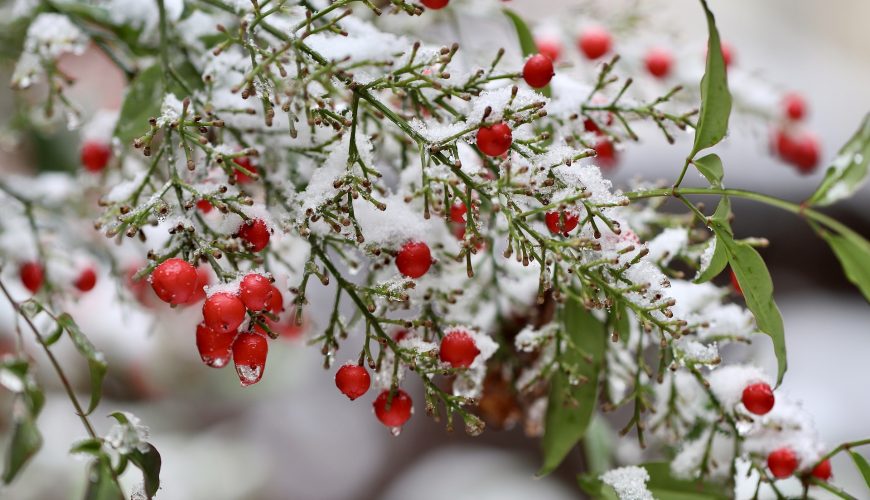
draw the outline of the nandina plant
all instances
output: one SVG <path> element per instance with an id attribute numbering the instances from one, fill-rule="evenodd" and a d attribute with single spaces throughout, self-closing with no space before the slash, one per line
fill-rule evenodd
<path id="1" fill-rule="evenodd" d="M 507 426 L 510 419 L 484 402 L 505 392 L 529 435 L 541 438 L 542 474 L 550 473 L 578 447 L 587 457 L 578 486 L 594 497 L 728 498 L 737 483 L 751 481 L 758 493 L 807 498 L 820 488 L 849 499 L 832 478 L 829 458 L 847 451 L 870 484 L 870 465 L 851 449 L 870 440 L 825 446 L 797 402 L 776 391 L 787 371 L 786 336 L 762 253 L 765 240 L 737 235 L 730 201 L 743 198 L 793 212 L 831 246 L 850 281 L 870 300 L 870 242 L 819 210 L 853 194 L 865 180 L 870 156 L 870 121 L 865 121 L 835 157 L 816 192 L 800 204 L 724 185 L 727 168 L 712 149 L 726 136 L 734 102 L 771 130 L 772 152 L 804 175 L 818 168 L 820 144 L 802 122 L 809 106 L 799 94 L 785 94 L 779 108 L 766 109 L 728 89 L 729 74 L 746 70 L 721 39 L 705 0 L 697 10 L 710 35 L 696 63 L 675 57 L 673 47 L 657 46 L 633 60 L 620 59 L 620 46 L 632 33 L 608 29 L 606 20 L 584 19 L 584 28 L 534 38 L 525 21 L 496 1 L 420 1 L 153 0 L 153 9 L 122 9 L 119 2 L 21 2 L 10 21 L 20 49 L 12 82 L 36 126 L 81 128 L 80 171 L 70 175 L 5 176 L 1 181 L 4 232 L 0 288 L 23 326 L 0 367 L 2 384 L 17 397 L 3 482 L 10 483 L 42 445 L 37 419 L 44 401 L 29 348 L 44 350 L 88 436 L 72 450 L 90 457 L 87 498 L 123 497 L 118 477 L 130 463 L 145 475 L 139 498 L 157 495 L 161 460 L 136 417 L 116 411 L 117 428 L 100 437 L 88 418 L 99 406 L 108 361 L 64 309 L 104 278 L 117 280 L 116 295 L 144 311 L 189 307 L 201 312 L 201 324 L 187 334 L 207 370 L 234 364 L 242 388 L 269 376 L 269 344 L 310 324 L 307 334 L 348 405 L 372 405 L 374 417 L 396 434 L 410 418 L 432 418 L 474 434 Z M 678 130 L 691 132 L 695 139 L 669 184 L 636 184 L 615 189 L 607 175 L 640 137 L 634 130 L 646 122 L 672 143 Z M 120 110 L 82 113 L 63 62 L 86 50 L 103 52 L 129 84 Z M 427 28 L 465 14 L 500 19 L 518 44 L 466 52 L 452 39 L 438 38 Z M 52 347 L 66 335 L 88 361 L 91 401 L 80 402 Z M 727 343 L 772 341 L 778 368 L 772 375 L 719 352 Z M 612 428 L 664 460 L 621 468 L 600 438 Z M 308 300 L 312 287 L 331 287 L 332 303 Z M 679 81 L 683 65 L 696 64 L 701 81 Z M 685 187 L 684 179 L 697 171 L 707 186 Z M 668 199 L 686 215 L 676 216 L 662 207 Z M 408 376 L 420 379 L 422 394 L 408 388 Z"/>

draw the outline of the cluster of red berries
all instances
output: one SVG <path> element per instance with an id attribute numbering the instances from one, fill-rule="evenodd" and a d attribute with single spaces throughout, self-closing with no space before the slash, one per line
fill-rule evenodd
<path id="1" fill-rule="evenodd" d="M 764 415 L 771 411 L 775 403 L 775 398 L 772 388 L 766 383 L 761 382 L 748 385 L 744 388 L 741 401 L 746 409 L 751 413 L 758 415 Z M 797 456 L 791 448 L 784 447 L 775 450 L 769 454 L 767 459 L 768 467 L 775 478 L 782 479 L 791 476 L 798 467 L 799 463 Z M 811 472 L 812 476 L 825 481 L 831 477 L 831 463 L 826 459 L 816 465 Z"/>
<path id="2" fill-rule="evenodd" d="M 774 129 L 771 147 L 775 154 L 779 156 L 782 160 L 796 168 L 800 174 L 810 174 L 814 172 L 818 165 L 820 157 L 820 148 L 818 138 L 809 131 L 802 129 L 799 125 L 804 119 L 807 113 L 807 105 L 803 97 L 795 93 L 789 93 L 783 99 L 783 123 Z"/>
<path id="3" fill-rule="evenodd" d="M 439 357 L 442 362 L 454 368 L 461 369 L 469 368 L 480 353 L 472 337 L 465 329 L 456 328 L 447 331 L 442 338 L 439 349 Z M 393 390 L 384 390 L 379 394 L 373 403 L 374 412 L 379 421 L 384 425 L 391 428 L 399 428 L 409 420 L 413 412 L 412 398 L 400 388 Z M 367 370 L 359 364 L 347 363 L 339 368 L 335 376 L 335 382 L 338 389 L 352 401 L 362 396 L 370 389 L 371 379 Z M 397 342 L 408 336 L 407 330 L 401 330 L 394 335 Z"/>
<path id="4" fill-rule="evenodd" d="M 45 279 L 45 273 L 43 267 L 39 262 L 29 261 L 21 264 L 19 268 L 19 274 L 21 281 L 25 288 L 33 294 L 36 294 L 43 286 Z M 88 266 L 81 270 L 77 276 L 72 282 L 72 286 L 81 292 L 88 292 L 95 287 L 97 279 L 96 270 L 92 267 Z"/>
<path id="5" fill-rule="evenodd" d="M 268 348 L 266 333 L 256 320 L 263 320 L 268 326 L 275 324 L 271 318 L 283 312 L 283 296 L 267 277 L 256 273 L 250 273 L 242 278 L 237 292 L 217 292 L 207 298 L 202 306 L 203 321 L 196 329 L 196 344 L 203 362 L 208 366 L 220 368 L 228 364 L 231 356 L 234 362 L 239 379 L 244 387 L 260 381 L 264 370 Z M 153 271 L 150 278 L 152 289 L 161 300 L 173 305 L 189 303 L 199 293 L 204 293 L 195 267 L 182 259 L 170 258 L 160 263 Z M 239 332 L 239 328 L 248 316 L 249 312 L 253 318 L 247 331 Z"/>

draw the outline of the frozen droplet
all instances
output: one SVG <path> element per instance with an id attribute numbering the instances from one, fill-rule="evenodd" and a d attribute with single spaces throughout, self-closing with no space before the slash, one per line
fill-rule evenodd
<path id="1" fill-rule="evenodd" d="M 390 430 L 391 434 L 394 436 L 398 437 L 400 434 L 402 430 L 403 429 L 399 426 L 395 427 L 391 427 Z"/>
<path id="2" fill-rule="evenodd" d="M 260 366 L 237 365 L 236 370 L 242 386 L 248 386 L 256 383 L 262 378 L 262 367 Z"/>

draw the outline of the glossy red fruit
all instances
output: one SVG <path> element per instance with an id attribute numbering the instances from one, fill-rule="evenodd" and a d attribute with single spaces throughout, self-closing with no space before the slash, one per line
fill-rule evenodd
<path id="1" fill-rule="evenodd" d="M 426 7 L 430 9 L 436 10 L 441 9 L 447 6 L 450 0 L 421 0 L 421 3 Z"/>
<path id="2" fill-rule="evenodd" d="M 618 161 L 615 147 L 612 141 L 606 138 L 602 138 L 596 142 L 593 146 L 596 152 L 595 163 L 601 168 L 608 170 L 614 168 Z"/>
<path id="3" fill-rule="evenodd" d="M 825 459 L 814 467 L 811 472 L 811 475 L 821 480 L 826 481 L 830 479 L 832 475 L 832 469 L 831 464 L 829 459 Z"/>
<path id="4" fill-rule="evenodd" d="M 271 292 L 266 306 L 266 310 L 276 315 L 278 315 L 284 311 L 283 296 L 278 288 L 273 285 L 271 289 Z"/>
<path id="5" fill-rule="evenodd" d="M 152 288 L 157 296 L 163 301 L 175 305 L 187 302 L 194 295 L 197 279 L 197 272 L 193 265 L 179 258 L 170 258 L 160 263 L 151 274 L 150 280 Z"/>
<path id="6" fill-rule="evenodd" d="M 186 304 L 194 304 L 206 298 L 205 288 L 211 284 L 211 273 L 207 267 L 203 266 L 196 267 L 197 279 L 195 289 L 192 295 L 186 302 Z"/>
<path id="7" fill-rule="evenodd" d="M 452 222 L 459 224 L 465 224 L 466 222 L 465 218 L 467 213 L 467 208 L 464 202 L 458 201 L 451 205 L 450 210 L 450 218 Z"/>
<path id="8" fill-rule="evenodd" d="M 88 267 L 83 269 L 72 285 L 81 292 L 87 292 L 91 290 L 95 287 L 97 276 L 95 271 L 92 267 Z"/>
<path id="9" fill-rule="evenodd" d="M 455 368 L 466 368 L 470 367 L 474 360 L 480 352 L 475 343 L 473 338 L 464 330 L 458 329 L 447 332 L 441 341 L 439 352 L 439 357 L 441 361 L 446 363 Z"/>
<path id="10" fill-rule="evenodd" d="M 203 315 L 205 324 L 210 328 L 216 331 L 224 332 L 236 331 L 245 319 L 246 311 L 244 304 L 237 296 L 224 292 L 218 292 L 207 298 L 203 305 Z"/>
<path id="11" fill-rule="evenodd" d="M 785 447 L 776 450 L 770 453 L 767 460 L 768 467 L 775 478 L 780 479 L 786 478 L 792 475 L 798 466 L 798 460 L 796 454 L 789 448 Z"/>
<path id="12" fill-rule="evenodd" d="M 552 211 L 545 214 L 545 223 L 552 234 L 561 234 L 567 237 L 570 232 L 578 226 L 579 219 L 576 215 L 565 212 Z"/>
<path id="13" fill-rule="evenodd" d="M 606 54 L 610 50 L 612 41 L 611 36 L 608 31 L 600 27 L 590 27 L 583 32 L 578 39 L 578 47 L 583 54 L 590 60 L 597 59 Z"/>
<path id="14" fill-rule="evenodd" d="M 790 120 L 799 121 L 805 117 L 807 105 L 805 100 L 800 94 L 794 93 L 789 93 L 784 96 L 783 103 L 785 114 Z"/>
<path id="15" fill-rule="evenodd" d="M 101 172 L 107 165 L 112 155 L 112 151 L 109 144 L 97 141 L 86 141 L 82 146 L 80 153 L 80 159 L 81 163 L 87 171 L 95 173 Z"/>
<path id="16" fill-rule="evenodd" d="M 265 309 L 271 300 L 273 286 L 270 280 L 263 275 L 252 273 L 245 276 L 240 283 L 239 296 L 247 309 L 253 311 L 261 311 Z"/>
<path id="17" fill-rule="evenodd" d="M 374 401 L 373 406 L 376 416 L 381 423 L 388 427 L 400 427 L 406 423 L 411 417 L 413 408 L 411 399 L 406 392 L 401 389 L 397 389 L 390 399 L 390 390 L 384 390 Z"/>
<path id="18" fill-rule="evenodd" d="M 246 245 L 252 252 L 258 252 L 262 250 L 268 245 L 270 238 L 270 231 L 265 222 L 261 219 L 253 219 L 242 223 L 238 230 L 238 236 L 248 245 Z"/>
<path id="19" fill-rule="evenodd" d="M 772 144 L 775 153 L 788 163 L 793 163 L 796 155 L 797 143 L 787 131 L 778 128 L 774 130 Z"/>
<path id="20" fill-rule="evenodd" d="M 19 272 L 22 283 L 33 295 L 40 289 L 44 281 L 44 271 L 42 265 L 36 262 L 25 262 L 20 267 Z"/>
<path id="21" fill-rule="evenodd" d="M 224 332 L 211 329 L 205 323 L 201 323 L 197 326 L 196 333 L 196 342 L 197 348 L 203 362 L 210 367 L 221 368 L 227 365 L 231 357 L 232 353 L 231 349 L 237 334 L 236 330 Z"/>
<path id="22" fill-rule="evenodd" d="M 236 371 L 242 386 L 244 387 L 252 385 L 260 381 L 264 372 L 266 360 L 268 352 L 268 343 L 266 338 L 260 334 L 249 332 L 243 332 L 237 336 L 232 345 L 232 353 Z"/>
<path id="23" fill-rule="evenodd" d="M 554 38 L 540 38 L 535 40 L 539 53 L 547 57 L 553 62 L 557 62 L 561 54 L 562 47 L 560 41 Z"/>
<path id="24" fill-rule="evenodd" d="M 554 75 L 554 70 L 553 61 L 547 56 L 540 54 L 536 54 L 529 58 L 526 62 L 523 69 L 523 78 L 528 85 L 534 88 L 542 88 L 548 85 Z"/>
<path id="25" fill-rule="evenodd" d="M 351 400 L 354 400 L 366 393 L 370 387 L 371 381 L 369 374 L 365 368 L 356 364 L 349 363 L 342 366 L 337 372 L 335 378 L 335 382 L 338 389 Z"/>
<path id="26" fill-rule="evenodd" d="M 818 140 L 815 136 L 809 133 L 801 133 L 795 140 L 792 162 L 800 173 L 807 175 L 815 171 L 818 166 L 820 153 Z"/>
<path id="27" fill-rule="evenodd" d="M 233 160 L 235 164 L 253 174 L 258 174 L 258 170 L 252 163 L 251 159 L 246 156 L 242 156 Z M 238 168 L 235 171 L 235 179 L 238 184 L 246 184 L 255 179 Z"/>
<path id="28" fill-rule="evenodd" d="M 202 199 L 198 201 L 197 200 L 196 205 L 197 209 L 201 211 L 201 212 L 205 214 L 210 213 L 213 208 L 213 206 L 208 200 Z"/>
<path id="29" fill-rule="evenodd" d="M 737 278 L 736 275 L 733 270 L 729 270 L 730 276 L 730 281 L 732 286 L 737 293 L 741 295 L 743 294 L 742 290 L 740 286 Z"/>
<path id="30" fill-rule="evenodd" d="M 512 142 L 512 132 L 509 126 L 503 122 L 499 122 L 489 127 L 481 127 L 478 131 L 476 139 L 477 145 L 481 152 L 489 156 L 497 157 L 503 154 L 509 150 Z"/>
<path id="31" fill-rule="evenodd" d="M 745 387 L 742 394 L 742 403 L 751 414 L 762 415 L 767 414 L 773 407 L 775 402 L 775 398 L 772 388 L 766 383 L 754 383 Z"/>
<path id="32" fill-rule="evenodd" d="M 404 276 L 416 279 L 426 274 L 431 266 L 432 260 L 430 249 L 426 243 L 417 241 L 412 241 L 404 244 L 398 252 L 395 261 L 398 269 Z"/>
<path id="33" fill-rule="evenodd" d="M 670 52 L 664 49 L 658 48 L 651 48 L 645 57 L 645 65 L 650 74 L 657 78 L 664 78 L 670 73 L 673 62 L 673 59 Z"/>

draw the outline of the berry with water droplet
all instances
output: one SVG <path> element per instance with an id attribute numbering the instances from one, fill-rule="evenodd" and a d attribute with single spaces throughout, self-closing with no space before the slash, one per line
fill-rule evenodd
<path id="1" fill-rule="evenodd" d="M 388 427 L 397 428 L 405 424 L 411 417 L 413 408 L 411 399 L 406 392 L 401 389 L 397 389 L 390 398 L 391 390 L 383 390 L 374 402 L 373 406 L 376 416 L 381 423 Z"/>
<path id="2" fill-rule="evenodd" d="M 253 311 L 259 311 L 264 310 L 271 301 L 272 293 L 274 288 L 270 280 L 263 275 L 252 273 L 245 276 L 240 283 L 239 292 L 239 296 L 247 309 Z"/>
<path id="3" fill-rule="evenodd" d="M 404 276 L 416 279 L 426 274 L 431 266 L 432 260 L 430 249 L 426 243 L 417 241 L 412 241 L 404 244 L 397 254 L 395 262 L 398 269 Z"/>
<path id="4" fill-rule="evenodd" d="M 238 230 L 238 235 L 246 244 L 249 249 L 254 252 L 258 252 L 262 250 L 268 245 L 270 238 L 270 231 L 265 222 L 261 219 L 253 219 L 242 223 Z"/>
<path id="5" fill-rule="evenodd" d="M 175 305 L 187 302 L 194 293 L 197 281 L 197 272 L 193 265 L 179 258 L 170 258 L 160 263 L 151 274 L 151 286 L 157 296 L 163 301 Z"/>
<path id="6" fill-rule="evenodd" d="M 766 383 L 761 382 L 748 385 L 744 389 L 742 395 L 742 402 L 748 411 L 757 415 L 762 415 L 766 414 L 773 408 L 775 401 L 775 396 L 770 386 Z"/>
<path id="7" fill-rule="evenodd" d="M 470 367 L 474 360 L 480 353 L 472 337 L 467 331 L 461 329 L 458 329 L 447 332 L 441 341 L 439 352 L 439 357 L 441 361 L 446 363 L 455 368 L 466 368 Z"/>
<path id="8" fill-rule="evenodd" d="M 197 326 L 196 333 L 196 346 L 203 362 L 208 366 L 216 368 L 221 368 L 227 365 L 231 357 L 232 352 L 231 349 L 237 334 L 236 330 L 224 332 L 211 329 L 205 323 L 201 323 Z"/>
<path id="9" fill-rule="evenodd" d="M 208 297 L 203 305 L 203 315 L 205 324 L 210 328 L 217 331 L 224 332 L 234 331 L 241 325 L 245 318 L 246 310 L 243 302 L 237 296 L 224 292 L 219 292 Z"/>
<path id="10" fill-rule="evenodd" d="M 489 127 L 481 127 L 478 131 L 476 138 L 477 145 L 480 151 L 489 156 L 496 157 L 501 155 L 508 151 L 512 143 L 512 132 L 509 126 L 503 122 L 499 122 Z"/>
<path id="11" fill-rule="evenodd" d="M 338 370 L 335 376 L 335 382 L 338 389 L 351 400 L 354 400 L 365 394 L 369 389 L 371 381 L 369 374 L 365 368 L 356 364 L 351 363 L 347 363 Z"/>
<path id="12" fill-rule="evenodd" d="M 232 345 L 233 360 L 235 365 L 237 374 L 243 387 L 252 385 L 260 381 L 264 372 L 266 360 L 268 352 L 268 343 L 265 337 L 256 333 L 248 332 L 243 332 L 237 336 Z"/>

